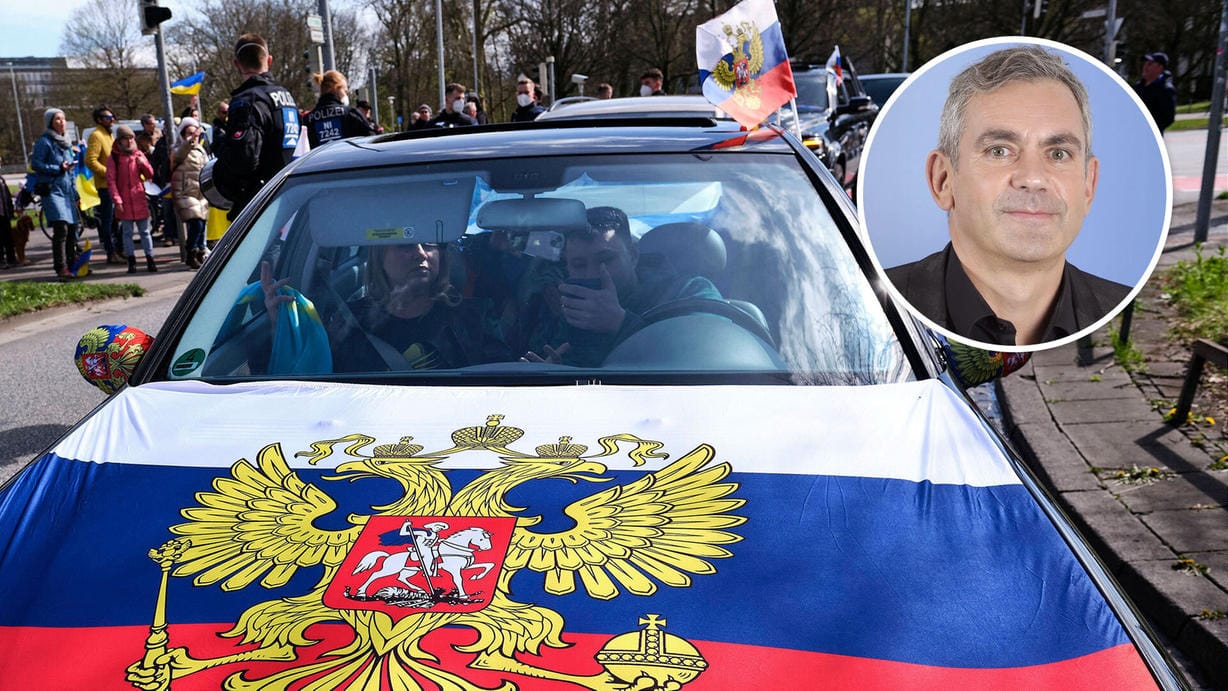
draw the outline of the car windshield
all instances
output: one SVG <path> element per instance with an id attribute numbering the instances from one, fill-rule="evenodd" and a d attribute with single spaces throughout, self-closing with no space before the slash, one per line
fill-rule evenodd
<path id="1" fill-rule="evenodd" d="M 809 110 L 826 111 L 829 107 L 827 88 L 827 70 L 817 70 L 800 71 L 794 73 L 794 79 L 797 91 L 796 101 L 800 107 Z"/>
<path id="2" fill-rule="evenodd" d="M 176 346 L 166 378 L 216 381 L 289 378 L 382 379 L 451 384 L 496 378 L 503 384 L 588 380 L 763 382 L 809 384 L 866 384 L 898 381 L 912 376 L 902 348 L 878 300 L 817 190 L 792 154 L 702 153 L 504 159 L 291 176 L 260 214 L 209 288 Z"/>
<path id="3" fill-rule="evenodd" d="M 897 88 L 904 82 L 908 75 L 872 75 L 861 78 L 861 82 L 866 92 L 876 104 L 880 106 L 884 105 Z"/>

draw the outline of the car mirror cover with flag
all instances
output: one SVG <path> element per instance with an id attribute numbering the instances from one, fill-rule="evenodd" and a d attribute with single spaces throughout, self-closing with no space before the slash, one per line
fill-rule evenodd
<path id="1" fill-rule="evenodd" d="M 699 26 L 696 35 L 696 53 L 703 93 L 708 100 L 748 128 L 758 126 L 771 113 L 796 96 L 796 89 L 780 25 L 771 0 L 745 0 L 725 13 Z"/>

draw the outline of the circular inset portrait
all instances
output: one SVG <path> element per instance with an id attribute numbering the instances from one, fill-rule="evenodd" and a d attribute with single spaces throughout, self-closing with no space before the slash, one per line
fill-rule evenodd
<path id="1" fill-rule="evenodd" d="M 1102 326 L 1125 307 L 1147 280 L 1162 250 L 1171 215 L 1171 173 L 1163 141 L 1134 90 L 1097 60 L 1069 46 L 1041 39 L 1010 37 L 973 42 L 938 56 L 911 76 L 885 105 L 872 128 L 862 166 L 858 205 L 861 222 L 875 261 L 892 291 L 925 323 L 950 338 L 985 349 L 1015 352 L 1036 350 L 1069 343 Z"/>

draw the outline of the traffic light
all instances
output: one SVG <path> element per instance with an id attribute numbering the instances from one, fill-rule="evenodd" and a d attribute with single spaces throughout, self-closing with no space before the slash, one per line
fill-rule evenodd
<path id="1" fill-rule="evenodd" d="M 172 10 L 159 6 L 158 0 L 139 0 L 139 4 L 141 27 L 141 33 L 144 35 L 151 35 L 156 33 L 160 24 L 170 19 L 172 15 Z"/>

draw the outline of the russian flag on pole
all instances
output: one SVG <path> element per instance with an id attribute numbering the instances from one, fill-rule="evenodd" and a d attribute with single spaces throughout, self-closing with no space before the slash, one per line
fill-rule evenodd
<path id="1" fill-rule="evenodd" d="M 796 96 L 796 89 L 778 18 L 771 0 L 744 0 L 727 12 L 699 26 L 696 35 L 696 50 L 703 93 L 706 98 L 747 128 L 759 125 L 772 112 Z"/>
<path id="2" fill-rule="evenodd" d="M 825 66 L 829 70 L 835 74 L 837 79 L 837 84 L 842 83 L 843 79 L 842 58 L 839 46 L 836 45 Z"/>
<path id="3" fill-rule="evenodd" d="M 206 73 L 201 71 L 170 84 L 170 92 L 177 95 L 199 95 L 200 90 Z"/>

